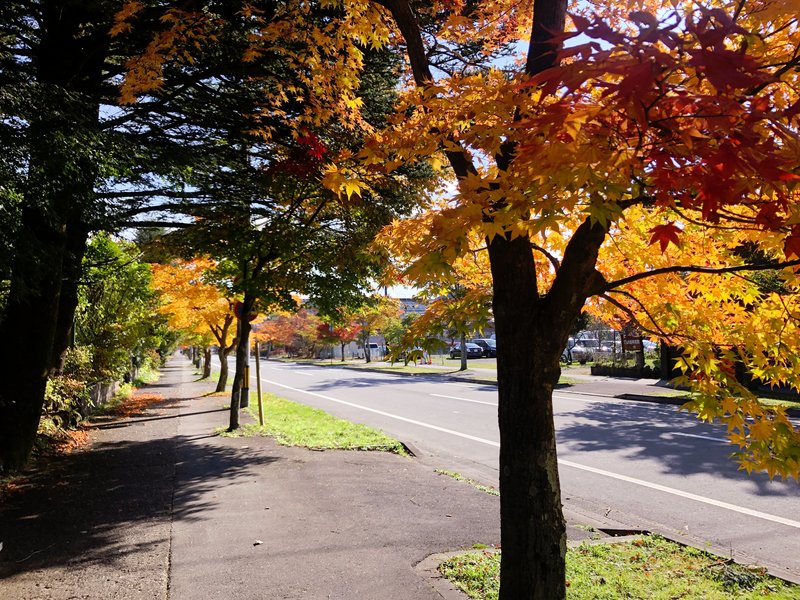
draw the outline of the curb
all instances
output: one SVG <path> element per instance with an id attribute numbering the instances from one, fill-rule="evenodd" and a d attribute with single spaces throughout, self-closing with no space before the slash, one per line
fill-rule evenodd
<path id="1" fill-rule="evenodd" d="M 425 558 L 413 567 L 417 574 L 424 578 L 431 587 L 445 600 L 463 600 L 469 597 L 465 593 L 459 590 L 447 579 L 438 571 L 439 565 L 449 559 L 460 555 L 470 551 L 470 549 L 463 549 L 463 550 L 433 554 Z"/>

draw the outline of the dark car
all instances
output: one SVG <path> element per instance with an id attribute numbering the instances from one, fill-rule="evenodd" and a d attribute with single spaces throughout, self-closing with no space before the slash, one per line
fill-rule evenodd
<path id="1" fill-rule="evenodd" d="M 479 346 L 482 348 L 482 357 L 496 357 L 497 353 L 496 340 L 487 338 L 479 338 L 470 340 L 470 342 Z"/>
<path id="2" fill-rule="evenodd" d="M 483 355 L 483 349 L 476 344 L 472 343 L 466 343 L 466 350 L 467 358 L 481 358 Z M 454 345 L 449 352 L 450 358 L 459 358 L 461 355 L 461 349 L 460 345 Z"/>

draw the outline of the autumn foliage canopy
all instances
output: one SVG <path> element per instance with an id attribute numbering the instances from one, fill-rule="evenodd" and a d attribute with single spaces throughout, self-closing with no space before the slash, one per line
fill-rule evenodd
<path id="1" fill-rule="evenodd" d="M 771 385 L 800 388 L 798 275 L 800 260 L 800 88 L 798 82 L 800 39 L 795 1 L 717 3 L 643 3 L 628 7 L 572 6 L 571 31 L 563 35 L 558 64 L 529 76 L 514 67 L 466 71 L 409 88 L 392 130 L 376 135 L 365 157 L 391 165 L 404 160 L 426 160 L 439 167 L 452 152 L 470 157 L 473 168 L 459 179 L 457 194 L 414 219 L 394 223 L 382 238 L 393 254 L 401 258 L 405 278 L 420 284 L 447 276 L 465 255 L 478 252 L 496 236 L 528 237 L 534 252 L 539 295 L 546 294 L 556 280 L 574 234 L 585 220 L 607 229 L 593 273 L 583 282 L 591 312 L 618 326 L 633 322 L 649 335 L 683 349 L 677 366 L 697 396 L 688 406 L 705 418 L 725 421 L 744 469 L 766 469 L 770 475 L 800 476 L 800 437 L 783 412 L 763 409 L 742 380 L 741 373 Z"/>
<path id="2" fill-rule="evenodd" d="M 251 22 L 247 60 L 273 52 L 295 66 L 301 84 L 285 87 L 264 79 L 264 107 L 301 105 L 292 135 L 320 167 L 323 184 L 347 201 L 368 190 L 375 175 L 420 161 L 440 170 L 449 161 L 458 175 L 457 193 L 384 231 L 383 246 L 401 260 L 404 280 L 419 284 L 451 273 L 458 260 L 499 236 L 528 239 L 534 254 L 538 295 L 544 296 L 557 279 L 576 233 L 583 224 L 605 228 L 595 267 L 582 285 L 590 310 L 612 322 L 630 323 L 684 351 L 678 366 L 697 394 L 690 406 L 704 418 L 727 422 L 731 440 L 740 445 L 742 466 L 784 476 L 800 476 L 800 440 L 783 412 L 763 410 L 737 374 L 742 369 L 764 383 L 800 388 L 797 267 L 800 263 L 800 147 L 799 28 L 794 0 L 603 3 L 570 6 L 569 27 L 553 44 L 558 59 L 534 52 L 515 63 L 496 59 L 504 48 L 537 32 L 531 3 L 486 2 L 475 5 L 449 0 L 418 7 L 424 33 L 409 26 L 405 2 L 355 0 L 321 3 L 336 19 L 317 18 L 309 4 L 287 4 L 271 15 L 247 5 L 239 16 Z M 374 132 L 359 156 L 334 155 L 307 133 L 310 127 L 337 119 L 346 127 L 365 127 L 356 95 L 364 48 L 401 43 L 407 47 L 409 82 L 390 128 Z M 157 86 L 164 61 L 193 62 L 191 47 L 200 38 L 213 41 L 214 18 L 175 9 L 167 13 L 146 51 L 130 63 L 122 97 L 128 103 Z M 118 15 L 113 34 L 124 35 L 134 26 L 142 5 L 132 2 Z M 437 62 L 416 45 L 415 34 L 437 49 L 451 48 L 450 56 Z M 269 140 L 277 131 L 254 120 L 254 131 Z M 460 63 L 450 59 L 469 46 L 479 49 Z"/>

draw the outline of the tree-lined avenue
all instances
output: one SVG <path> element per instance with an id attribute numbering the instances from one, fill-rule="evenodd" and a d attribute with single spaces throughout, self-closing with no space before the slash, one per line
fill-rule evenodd
<path id="1" fill-rule="evenodd" d="M 745 475 L 729 457 L 733 448 L 725 442 L 723 428 L 702 423 L 673 406 L 635 402 L 560 390 L 554 394 L 560 470 L 566 511 L 609 523 L 609 527 L 643 529 L 686 537 L 698 546 L 724 549 L 739 562 L 756 562 L 800 580 L 800 520 L 795 519 L 800 492 L 794 482 L 771 481 L 764 475 Z M 380 428 L 419 450 L 419 458 L 434 467 L 453 470 L 488 484 L 498 485 L 497 389 L 491 386 L 334 368 L 268 362 L 262 372 L 262 383 L 267 390 L 344 418 Z"/>

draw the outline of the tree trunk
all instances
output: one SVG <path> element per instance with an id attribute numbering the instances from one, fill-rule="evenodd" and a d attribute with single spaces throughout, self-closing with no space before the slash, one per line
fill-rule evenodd
<path id="1" fill-rule="evenodd" d="M 371 353 L 369 345 L 370 334 L 369 331 L 365 331 L 364 342 L 365 362 L 370 364 L 371 360 Z"/>
<path id="2" fill-rule="evenodd" d="M 198 370 L 201 366 L 202 354 L 199 347 L 195 346 L 193 348 L 193 364 Z"/>
<path id="3" fill-rule="evenodd" d="M 56 326 L 52 355 L 51 374 L 59 374 L 63 369 L 66 352 L 74 338 L 74 319 L 79 300 L 78 295 L 79 284 L 82 272 L 82 264 L 89 232 L 87 226 L 79 221 L 74 220 L 66 226 L 66 251 L 63 258 L 62 271 L 62 287 L 60 292 Z"/>
<path id="4" fill-rule="evenodd" d="M 239 409 L 248 406 L 249 402 L 249 343 L 251 327 L 249 317 L 255 303 L 255 299 L 250 293 L 245 292 L 237 325 L 236 366 L 231 397 L 229 432 L 239 428 Z"/>
<path id="5" fill-rule="evenodd" d="M 52 351 L 56 327 L 61 277 L 61 263 L 64 247 L 62 231 L 30 202 L 22 211 L 22 233 L 14 262 L 9 295 L 3 319 L 0 325 L 0 338 L 7 342 L 0 345 L 0 469 L 0 473 L 18 469 L 25 463 L 32 449 L 42 408 L 47 378 L 52 361 Z"/>
<path id="6" fill-rule="evenodd" d="M 558 324 L 548 320 L 536 310 L 540 305 L 531 250 L 527 239 L 518 238 L 510 242 L 498 237 L 492 241 L 489 248 L 494 285 L 494 310 L 497 344 L 500 446 L 501 532 L 502 547 L 500 599 L 517 600 L 563 598 L 565 594 L 565 573 L 566 531 L 561 504 L 552 407 L 552 391 L 560 375 L 559 358 Z M 562 329 L 567 332 L 570 324 L 565 315 Z"/>
<path id="7" fill-rule="evenodd" d="M 341 359 L 343 363 L 345 360 L 345 343 L 343 342 L 340 344 L 341 348 Z"/>
<path id="8" fill-rule="evenodd" d="M 211 368 L 212 352 L 211 347 L 207 347 L 204 349 L 203 368 L 202 379 L 210 378 L 211 374 Z"/>
<path id="9" fill-rule="evenodd" d="M 466 334 L 461 332 L 460 339 L 460 351 L 461 357 L 460 364 L 460 368 L 459 370 L 463 371 L 467 369 L 467 362 L 466 339 Z"/>
<path id="10" fill-rule="evenodd" d="M 215 392 L 216 393 L 224 392 L 226 387 L 229 373 L 228 361 L 227 359 L 230 351 L 230 347 L 219 347 L 218 353 L 220 362 L 220 373 Z"/>
<path id="11" fill-rule="evenodd" d="M 77 275 L 65 262 L 65 255 L 72 246 L 69 241 L 68 223 L 82 223 L 87 209 L 95 201 L 94 190 L 98 171 L 95 138 L 98 132 L 99 105 L 95 93 L 100 77 L 105 48 L 102 41 L 89 56 L 83 44 L 93 43 L 86 24 L 101 22 L 90 6 L 75 2 L 59 3 L 44 3 L 40 16 L 42 37 L 34 56 L 37 102 L 52 109 L 38 112 L 30 123 L 28 131 L 30 150 L 19 235 L 15 240 L 8 300 L 0 325 L 0 380 L 0 472 L 20 468 L 29 456 L 38 427 L 48 373 L 55 364 L 54 347 L 60 324 L 71 323 L 74 309 L 65 308 L 59 317 L 63 279 L 74 280 Z M 64 298 L 68 306 L 72 298 Z"/>

